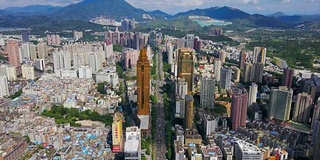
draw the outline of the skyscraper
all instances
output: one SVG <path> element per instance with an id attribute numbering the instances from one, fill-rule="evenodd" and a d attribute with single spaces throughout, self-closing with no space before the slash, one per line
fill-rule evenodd
<path id="1" fill-rule="evenodd" d="M 29 43 L 22 43 L 21 46 L 21 50 L 22 54 L 21 52 L 22 57 L 20 58 L 24 61 L 25 60 L 30 60 L 30 54 Z"/>
<path id="2" fill-rule="evenodd" d="M 220 77 L 221 65 L 221 61 L 217 59 L 215 59 L 214 62 L 214 72 L 215 78 L 217 82 L 220 82 Z"/>
<path id="3" fill-rule="evenodd" d="M 23 30 L 22 32 L 21 39 L 22 37 L 22 42 L 29 42 L 29 31 L 27 30 Z"/>
<path id="4" fill-rule="evenodd" d="M 35 67 L 25 64 L 24 65 L 23 64 L 21 68 L 22 70 L 22 77 L 28 80 L 33 80 L 35 79 L 35 75 L 34 68 Z"/>
<path id="5" fill-rule="evenodd" d="M 244 82 L 249 82 L 250 81 L 250 77 L 252 68 L 253 65 L 250 63 L 245 63 L 244 71 L 243 78 Z"/>
<path id="6" fill-rule="evenodd" d="M 177 39 L 176 44 L 176 48 L 179 49 L 185 48 L 186 45 L 185 44 L 186 40 L 184 39 Z"/>
<path id="7" fill-rule="evenodd" d="M 0 76 L 0 98 L 4 97 L 9 95 L 9 90 L 8 86 L 7 77 L 5 76 Z"/>
<path id="8" fill-rule="evenodd" d="M 221 78 L 220 84 L 221 88 L 226 90 L 230 89 L 231 85 L 232 74 L 232 70 L 229 68 L 222 68 L 221 70 L 221 74 L 220 78 Z"/>
<path id="9" fill-rule="evenodd" d="M 313 158 L 313 160 L 319 160 L 320 156 L 320 120 L 318 120 L 320 119 L 316 120 L 313 130 L 313 134 L 312 134 L 313 136 L 312 141 L 315 146 Z"/>
<path id="10" fill-rule="evenodd" d="M 150 97 L 150 64 L 146 53 L 146 49 L 141 49 L 140 52 L 139 58 L 137 64 L 137 101 L 138 111 L 138 115 L 149 115 L 150 113 L 150 103 L 149 105 Z"/>
<path id="11" fill-rule="evenodd" d="M 122 114 L 118 112 L 116 112 L 113 118 L 112 129 L 112 152 L 117 153 L 121 152 L 123 147 L 122 148 L 123 140 L 123 136 L 122 129 L 123 131 L 122 124 Z"/>
<path id="12" fill-rule="evenodd" d="M 56 51 L 54 52 L 53 53 L 53 58 L 54 68 L 54 72 L 55 72 L 61 69 L 65 69 L 67 70 L 71 69 L 71 57 L 70 52 L 62 51 Z"/>
<path id="13" fill-rule="evenodd" d="M 166 51 L 167 53 L 168 60 L 168 64 L 173 64 L 173 51 L 174 53 L 173 49 L 173 45 L 171 43 L 167 43 Z"/>
<path id="14" fill-rule="evenodd" d="M 281 86 L 277 89 L 278 88 L 274 88 L 271 90 L 270 101 L 268 111 L 269 120 L 270 119 L 276 119 L 282 121 L 284 121 L 289 120 L 290 116 L 291 103 L 292 103 L 293 90 L 290 89 L 290 90 L 285 86 Z"/>
<path id="15" fill-rule="evenodd" d="M 296 100 L 294 109 L 293 120 L 297 122 L 308 124 L 309 122 L 311 110 L 312 104 L 312 100 L 311 95 L 310 95 L 306 93 L 299 93 Z"/>
<path id="16" fill-rule="evenodd" d="M 316 120 L 320 119 L 320 96 L 317 100 L 317 101 L 314 107 L 312 121 L 311 126 L 312 130 L 314 126 Z"/>
<path id="17" fill-rule="evenodd" d="M 178 96 L 182 98 L 186 97 L 184 96 L 188 94 L 188 85 L 186 81 L 185 82 L 184 78 L 178 78 L 178 80 L 176 82 L 176 90 L 175 88 L 176 92 L 176 96 Z"/>
<path id="18" fill-rule="evenodd" d="M 242 50 L 240 53 L 240 56 L 239 67 L 242 71 L 243 70 L 245 66 L 246 58 L 247 56 L 246 51 Z"/>
<path id="19" fill-rule="evenodd" d="M 265 64 L 266 58 L 266 48 L 262 47 L 254 47 L 253 60 L 253 64 L 260 62 L 261 63 Z"/>
<path id="20" fill-rule="evenodd" d="M 257 96 L 258 85 L 254 83 L 252 83 L 252 84 L 249 88 L 249 93 L 248 106 L 249 106 L 256 102 Z"/>
<path id="21" fill-rule="evenodd" d="M 200 105 L 202 108 L 206 108 L 211 109 L 214 107 L 214 101 L 215 101 L 214 97 L 214 93 L 215 83 L 214 78 L 210 75 L 203 75 L 201 78 L 201 84 L 200 101 Z"/>
<path id="22" fill-rule="evenodd" d="M 194 101 L 193 96 L 188 94 L 188 95 L 185 96 L 185 129 L 192 129 L 193 125 L 194 113 Z"/>
<path id="23" fill-rule="evenodd" d="M 8 40 L 7 44 L 6 45 L 6 51 L 8 55 L 9 64 L 13 66 L 17 66 L 15 67 L 21 66 L 20 59 L 19 48 L 18 43 L 14 40 Z"/>
<path id="24" fill-rule="evenodd" d="M 243 93 L 241 89 L 235 89 L 232 97 L 231 108 L 231 116 L 232 126 L 232 130 L 237 130 L 239 126 L 245 126 L 246 124 L 247 111 L 248 101 L 248 95 L 247 93 Z"/>
<path id="25" fill-rule="evenodd" d="M 250 77 L 251 81 L 253 81 L 257 83 L 262 83 L 263 74 L 263 70 L 264 66 L 263 63 L 257 62 L 259 63 L 255 63 L 251 69 L 252 69 Z"/>
<path id="26" fill-rule="evenodd" d="M 102 59 L 99 53 L 95 52 L 91 52 L 90 54 L 89 52 L 89 65 L 91 68 L 93 73 L 95 73 L 102 69 L 103 65 L 102 67 L 103 64 Z"/>
<path id="27" fill-rule="evenodd" d="M 193 78 L 194 72 L 194 50 L 190 48 L 185 48 L 183 49 L 179 49 L 178 52 L 178 77 L 181 77 L 185 79 L 185 80 L 188 84 L 188 93 L 192 93 L 193 91 L 193 84 L 194 76 Z"/>
<path id="28" fill-rule="evenodd" d="M 194 49 L 196 52 L 200 52 L 201 48 L 201 42 L 199 37 L 197 35 L 194 39 Z"/>
<path id="29" fill-rule="evenodd" d="M 288 88 L 292 88 L 293 76 L 294 70 L 291 68 L 285 68 L 283 71 L 282 84 L 283 86 L 287 86 Z"/>
<path id="30" fill-rule="evenodd" d="M 39 59 L 46 58 L 48 57 L 47 46 L 47 44 L 45 43 L 38 43 L 37 45 L 37 49 L 38 57 Z"/>
<path id="31" fill-rule="evenodd" d="M 194 46 L 194 35 L 192 34 L 187 34 L 186 47 L 188 48 L 192 48 L 193 50 Z"/>

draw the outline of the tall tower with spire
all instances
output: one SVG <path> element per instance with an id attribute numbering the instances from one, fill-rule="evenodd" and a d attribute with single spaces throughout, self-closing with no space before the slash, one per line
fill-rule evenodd
<path id="1" fill-rule="evenodd" d="M 144 48 L 140 50 L 140 53 L 139 58 L 137 64 L 137 101 L 138 111 L 138 115 L 149 115 L 150 113 L 150 102 L 149 104 L 150 98 L 150 63 L 149 63 L 145 48 Z"/>

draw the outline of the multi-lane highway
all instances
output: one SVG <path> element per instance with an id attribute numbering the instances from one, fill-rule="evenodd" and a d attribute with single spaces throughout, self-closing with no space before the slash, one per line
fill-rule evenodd
<path id="1" fill-rule="evenodd" d="M 162 57 L 162 51 L 159 51 L 159 53 L 155 53 L 156 59 L 156 69 L 157 73 L 156 84 L 156 96 L 158 100 L 158 102 L 156 106 L 157 111 L 156 112 L 157 117 L 156 124 L 156 142 L 155 147 L 156 151 L 155 154 L 156 159 L 163 160 L 167 159 L 166 158 L 166 154 L 165 135 L 165 126 L 166 122 L 164 118 L 164 112 L 162 94 L 162 90 L 161 88 L 163 84 L 164 76 L 162 66 L 163 68 Z"/>

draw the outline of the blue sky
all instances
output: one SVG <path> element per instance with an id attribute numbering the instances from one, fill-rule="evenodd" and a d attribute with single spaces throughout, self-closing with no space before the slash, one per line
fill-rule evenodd
<path id="1" fill-rule="evenodd" d="M 145 10 L 153 10 L 158 9 L 166 12 L 170 14 L 174 14 L 178 12 L 185 11 L 190 9 L 201 8 L 206 8 L 216 6 L 228 6 L 240 9 L 247 12 L 252 13 L 268 14 L 273 13 L 280 11 L 290 15 L 295 14 L 320 14 L 320 0 L 125 0 L 135 7 L 141 8 Z M 77 3 L 82 0 L 0 0 L 0 9 L 8 7 L 19 6 L 23 6 L 39 4 L 47 4 L 57 6 L 65 6 L 73 3 Z"/>

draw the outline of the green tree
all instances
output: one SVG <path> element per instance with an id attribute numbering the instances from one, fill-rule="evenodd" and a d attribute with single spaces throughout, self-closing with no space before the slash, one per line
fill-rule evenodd
<path id="1" fill-rule="evenodd" d="M 122 52 L 122 46 L 114 44 L 113 47 L 113 51 L 118 52 Z"/>
<path id="2" fill-rule="evenodd" d="M 98 92 L 102 94 L 106 94 L 107 93 L 105 89 L 106 82 L 102 82 L 104 83 L 98 83 L 98 89 L 97 87 Z"/>

